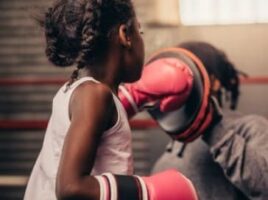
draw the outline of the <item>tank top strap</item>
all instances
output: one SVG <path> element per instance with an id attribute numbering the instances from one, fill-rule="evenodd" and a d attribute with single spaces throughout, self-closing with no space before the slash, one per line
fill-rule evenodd
<path id="1" fill-rule="evenodd" d="M 87 77 L 83 77 L 79 79 L 74 82 L 69 86 L 68 87 L 68 82 L 67 82 L 60 88 L 58 92 L 59 92 L 68 96 L 70 96 L 75 89 L 82 83 L 86 81 L 92 81 L 96 83 L 100 83 L 99 81 L 90 76 L 85 76 Z"/>

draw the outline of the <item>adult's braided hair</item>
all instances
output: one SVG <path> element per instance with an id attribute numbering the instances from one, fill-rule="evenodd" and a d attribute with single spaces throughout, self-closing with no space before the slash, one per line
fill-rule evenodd
<path id="1" fill-rule="evenodd" d="M 46 54 L 49 60 L 50 61 L 57 66 L 62 67 L 67 67 L 75 64 L 78 68 L 73 72 L 70 84 L 78 77 L 78 70 L 82 68 L 90 66 L 98 61 L 107 53 L 108 43 L 119 24 L 127 24 L 132 27 L 132 23 L 128 23 L 135 17 L 135 14 L 131 0 L 58 0 L 48 10 L 45 14 L 45 18 L 40 22 L 44 26 L 47 45 L 46 48 Z"/>
<path id="2" fill-rule="evenodd" d="M 192 41 L 190 42 L 186 42 L 179 44 L 179 46 L 188 50 L 195 54 L 203 63 L 209 75 L 213 75 L 219 80 L 221 84 L 221 88 L 216 95 L 219 101 L 220 105 L 222 105 L 222 95 L 225 91 L 225 96 L 228 100 L 230 95 L 230 109 L 236 109 L 239 95 L 239 84 L 240 86 L 239 77 L 240 73 L 235 67 L 229 60 L 224 52 L 220 50 L 208 43 L 204 42 L 198 42 Z"/>

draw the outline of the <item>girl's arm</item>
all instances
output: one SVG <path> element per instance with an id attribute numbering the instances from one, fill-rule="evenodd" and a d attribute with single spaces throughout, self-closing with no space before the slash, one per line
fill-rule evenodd
<path id="1" fill-rule="evenodd" d="M 56 194 L 58 199 L 90 199 L 95 200 L 99 199 L 99 186 L 97 180 L 93 177 L 89 175 L 93 166 L 98 146 L 103 132 L 108 128 L 108 123 L 110 125 L 113 114 L 113 98 L 110 89 L 104 85 L 88 82 L 87 83 L 81 84 L 74 92 L 70 102 L 69 112 L 70 114 L 71 124 L 65 139 L 58 171 L 56 183 Z"/>

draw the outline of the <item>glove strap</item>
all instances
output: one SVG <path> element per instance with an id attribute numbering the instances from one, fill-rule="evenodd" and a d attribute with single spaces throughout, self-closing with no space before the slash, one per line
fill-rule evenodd
<path id="1" fill-rule="evenodd" d="M 147 188 L 145 183 L 142 178 L 138 176 L 116 175 L 109 173 L 105 173 L 103 174 L 95 177 L 99 183 L 100 187 L 100 200 L 149 200 Z"/>
<path id="2" fill-rule="evenodd" d="M 131 106 L 134 112 L 134 113 L 138 113 L 139 111 L 139 110 L 131 95 L 129 93 L 124 86 L 120 85 L 119 88 L 119 89 L 122 93 L 125 98 L 127 99 L 128 103 L 130 103 Z"/>

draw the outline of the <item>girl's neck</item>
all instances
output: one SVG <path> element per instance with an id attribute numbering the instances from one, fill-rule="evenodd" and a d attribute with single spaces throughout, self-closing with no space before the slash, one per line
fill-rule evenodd
<path id="1" fill-rule="evenodd" d="M 117 93 L 118 87 L 122 80 L 121 73 L 122 57 L 122 53 L 120 49 L 116 47 L 119 45 L 111 44 L 109 49 L 108 49 L 106 54 L 101 60 L 101 61 L 92 66 L 87 69 L 89 69 L 87 75 L 92 76 L 92 77 L 108 86 L 116 95 Z"/>
<path id="2" fill-rule="evenodd" d="M 105 62 L 107 63 L 96 65 L 91 67 L 91 70 L 86 70 L 86 76 L 91 76 L 102 83 L 106 85 L 116 94 L 117 94 L 118 87 L 121 82 L 119 78 L 118 77 L 119 72 L 118 68 L 119 63 L 111 62 L 112 63 Z"/>

